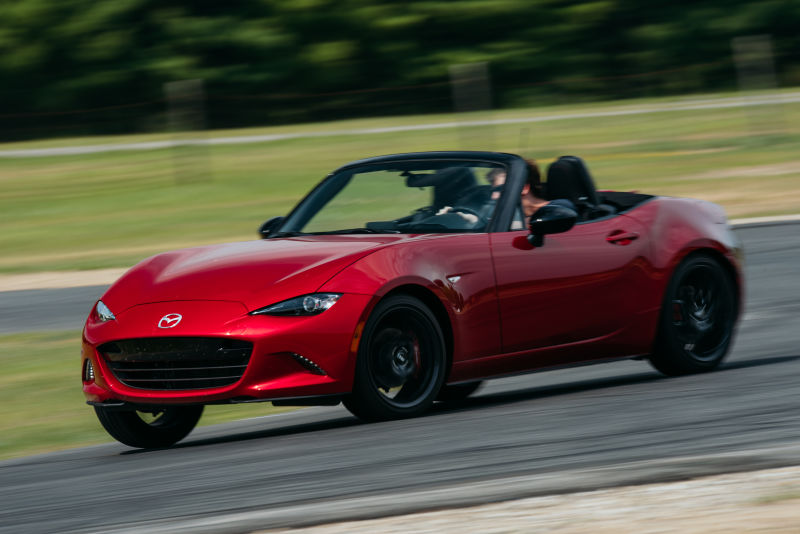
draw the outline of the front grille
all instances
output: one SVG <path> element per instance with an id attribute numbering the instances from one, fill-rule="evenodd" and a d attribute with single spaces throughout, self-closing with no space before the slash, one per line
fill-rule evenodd
<path id="1" fill-rule="evenodd" d="M 252 343 L 236 339 L 175 337 L 171 338 L 146 338 L 115 341 L 101 345 L 98 350 L 104 357 L 116 378 L 125 385 L 135 388 L 157 390 L 178 390 L 212 388 L 233 384 L 241 378 L 247 366 L 252 350 Z"/>

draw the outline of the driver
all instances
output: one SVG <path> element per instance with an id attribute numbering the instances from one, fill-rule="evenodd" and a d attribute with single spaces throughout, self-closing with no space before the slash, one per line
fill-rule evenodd
<path id="1" fill-rule="evenodd" d="M 525 226 L 527 227 L 531 216 L 543 206 L 549 204 L 563 206 L 575 210 L 575 206 L 570 200 L 564 199 L 556 199 L 548 201 L 544 198 L 543 187 L 541 180 L 541 175 L 538 166 L 534 160 L 526 159 L 528 171 L 528 176 L 521 193 L 521 205 L 525 218 Z"/>
<path id="2" fill-rule="evenodd" d="M 527 178 L 521 192 L 520 203 L 524 218 L 524 228 L 528 225 L 530 218 L 538 209 L 548 204 L 560 205 L 575 210 L 574 204 L 566 199 L 556 199 L 548 201 L 544 198 L 543 185 L 541 181 L 541 174 L 537 163 L 531 159 L 526 159 L 527 169 Z M 486 179 L 491 183 L 491 192 L 488 198 L 484 197 L 484 206 L 478 210 L 482 217 L 485 212 L 487 220 L 493 211 L 497 200 L 500 196 L 507 178 L 507 172 L 505 168 L 500 167 L 491 169 L 486 175 Z M 439 209 L 436 215 L 442 215 L 453 211 L 470 224 L 477 224 L 480 218 L 473 213 L 467 213 L 459 210 L 459 206 L 453 207 L 448 205 Z M 467 202 L 467 198 L 463 197 L 458 202 Z M 520 225 L 521 221 L 517 221 L 516 225 Z"/>

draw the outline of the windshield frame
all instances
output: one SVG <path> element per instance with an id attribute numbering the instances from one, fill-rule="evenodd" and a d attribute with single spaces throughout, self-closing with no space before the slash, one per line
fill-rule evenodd
<path id="1" fill-rule="evenodd" d="M 509 231 L 513 210 L 514 191 L 521 189 L 526 171 L 524 160 L 519 156 L 503 153 L 462 151 L 464 152 L 416 153 L 391 155 L 356 161 L 343 166 L 331 173 L 316 186 L 291 210 L 282 223 L 269 237 L 289 237 L 309 235 L 346 235 L 347 232 L 336 230 L 328 232 L 301 232 L 296 228 L 303 228 L 315 214 L 348 184 L 354 174 L 384 170 L 410 171 L 417 170 L 428 170 L 449 167 L 455 164 L 463 165 L 476 164 L 481 167 L 504 167 L 508 175 L 504 190 L 497 203 L 494 214 L 487 226 L 479 231 L 469 230 L 468 233 L 488 233 L 500 231 Z M 463 230 L 407 232 L 392 230 L 364 232 L 365 229 L 352 229 L 354 233 L 417 234 L 461 234 Z"/>

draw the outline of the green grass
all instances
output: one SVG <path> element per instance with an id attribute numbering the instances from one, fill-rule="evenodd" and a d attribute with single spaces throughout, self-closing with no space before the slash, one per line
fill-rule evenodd
<path id="1" fill-rule="evenodd" d="M 153 253 L 176 247 L 254 238 L 258 224 L 270 216 L 284 213 L 330 170 L 349 160 L 378 154 L 437 149 L 488 149 L 522 153 L 545 163 L 566 152 L 585 157 L 600 187 L 704 198 L 721 203 L 733 217 L 797 212 L 800 201 L 800 103 L 758 108 L 703 110 L 561 120 L 536 123 L 298 139 L 262 143 L 39 158 L 0 158 L 0 273 L 82 269 L 127 266 Z M 537 117 L 664 102 L 649 100 L 478 113 L 473 115 L 403 117 L 207 133 L 211 136 L 335 130 L 491 118 Z M 0 145 L 0 150 L 74 144 L 100 144 L 167 138 L 163 135 L 47 141 Z M 520 140 L 529 139 L 521 151 Z"/>
<path id="2" fill-rule="evenodd" d="M 796 500 L 800 500 L 800 490 L 788 490 L 767 495 L 754 500 L 753 503 L 760 505 L 766 505 L 788 501 Z"/>
<path id="3" fill-rule="evenodd" d="M 80 354 L 81 340 L 79 332 L 49 332 L 0 336 L 0 368 L 4 371 L 0 375 L 0 459 L 112 441 L 96 419 L 93 409 L 86 404 L 81 390 L 80 371 Z M 249 405 L 207 406 L 200 424 L 210 424 L 286 411 L 287 407 L 278 409 L 265 402 Z"/>

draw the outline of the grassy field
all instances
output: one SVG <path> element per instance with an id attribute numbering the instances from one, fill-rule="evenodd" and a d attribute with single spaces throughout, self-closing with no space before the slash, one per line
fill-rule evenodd
<path id="1" fill-rule="evenodd" d="M 0 368 L 4 371 L 0 375 L 0 460 L 13 457 L 111 441 L 95 417 L 93 409 L 86 405 L 81 389 L 80 376 L 80 332 L 52 332 L 0 336 Z M 269 402 L 247 405 L 207 407 L 200 424 L 209 424 L 285 411 L 289 408 L 274 408 Z"/>
<path id="2" fill-rule="evenodd" d="M 721 203 L 731 216 L 751 216 L 797 212 L 800 205 L 800 103 L 780 103 L 776 95 L 774 106 L 664 112 L 474 127 L 443 128 L 405 132 L 340 135 L 235 145 L 224 145 L 39 158 L 25 157 L 0 159 L 0 273 L 82 269 L 127 266 L 153 253 L 182 246 L 254 238 L 258 224 L 270 216 L 283 214 L 330 170 L 349 160 L 378 154 L 437 149 L 488 149 L 521 153 L 545 163 L 566 152 L 586 158 L 599 187 L 704 198 Z M 503 111 L 490 113 L 391 118 L 248 130 L 208 132 L 209 136 L 318 132 L 486 119 L 535 118 L 670 103 L 664 99 Z M 27 142 L 0 145 L 0 150 L 142 141 L 168 138 L 162 135 Z"/>

